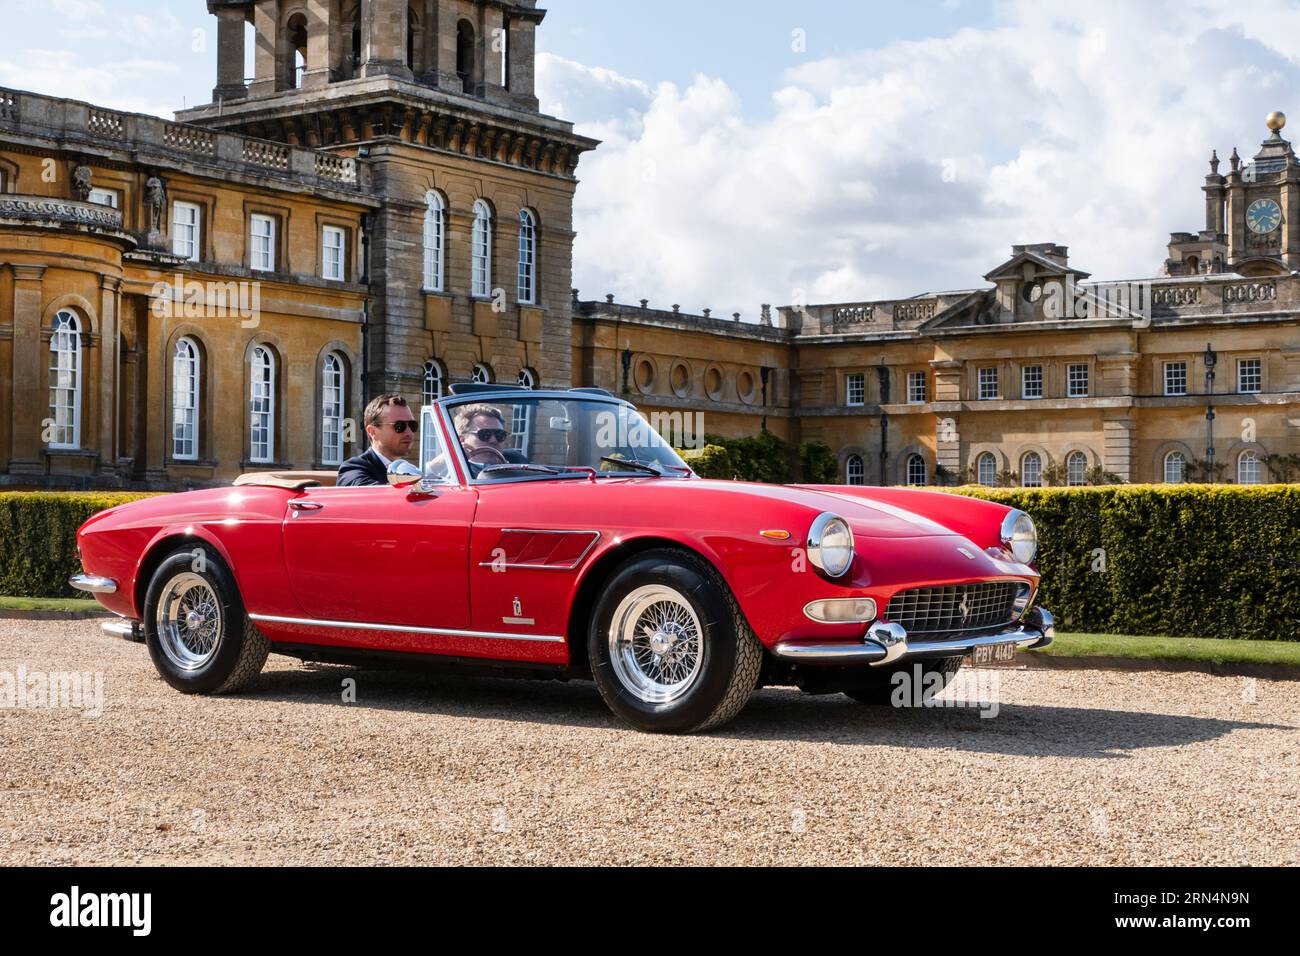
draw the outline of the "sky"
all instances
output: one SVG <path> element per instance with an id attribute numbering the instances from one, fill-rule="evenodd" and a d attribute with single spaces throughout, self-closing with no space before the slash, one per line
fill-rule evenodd
<path id="1" fill-rule="evenodd" d="M 874 300 L 987 285 L 981 277 L 1007 258 L 1012 244 L 1050 241 L 1069 246 L 1071 263 L 1103 280 L 1158 275 L 1170 231 L 1197 231 L 1204 225 L 1203 182 L 1211 149 L 1251 157 L 1267 133 L 1263 119 L 1270 110 L 1290 111 L 1300 82 L 1300 4 L 1291 0 L 1099 0 L 1069 4 L 1039 0 L 917 0 L 904 4 L 871 0 L 542 0 L 549 12 L 538 34 L 538 90 L 543 109 L 604 142 L 578 166 L 574 283 L 588 299 L 606 295 L 757 320 L 760 305 Z M 0 0 L 0 84 L 160 115 L 208 100 L 215 81 L 215 23 L 200 0 Z"/>

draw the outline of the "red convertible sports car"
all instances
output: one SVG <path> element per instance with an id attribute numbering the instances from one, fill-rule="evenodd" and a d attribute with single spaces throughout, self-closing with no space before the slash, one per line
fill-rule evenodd
<path id="1" fill-rule="evenodd" d="M 592 679 L 614 714 L 643 731 L 690 732 L 718 727 L 737 715 L 756 686 L 793 684 L 810 693 L 842 692 L 865 703 L 888 703 L 896 670 L 923 675 L 928 689 L 943 687 L 969 653 L 976 663 L 1010 659 L 1018 648 L 1049 644 L 1054 636 L 1051 614 L 1034 606 L 1036 533 L 1029 515 L 998 504 L 940 492 L 880 487 L 773 486 L 700 479 L 631 405 L 601 390 L 527 391 L 497 386 L 457 386 L 451 395 L 421 410 L 421 469 L 408 464 L 384 486 L 335 488 L 328 472 L 243 475 L 232 487 L 150 498 L 104 511 L 88 520 L 77 533 L 83 572 L 71 580 L 122 618 L 105 627 L 145 643 L 162 678 L 183 693 L 225 693 L 247 686 L 272 652 L 315 661 L 443 665 L 481 673 Z M 488 414 L 510 435 L 505 449 L 461 442 Z"/>

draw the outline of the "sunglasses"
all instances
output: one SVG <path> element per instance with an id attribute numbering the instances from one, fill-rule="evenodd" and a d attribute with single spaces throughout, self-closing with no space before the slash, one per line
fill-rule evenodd
<path id="1" fill-rule="evenodd" d="M 509 436 L 508 432 L 503 429 L 497 429 L 486 428 L 475 431 L 467 432 L 466 437 L 472 436 L 476 437 L 481 441 L 488 441 L 505 442 Z"/>
<path id="2" fill-rule="evenodd" d="M 408 428 L 413 434 L 418 433 L 419 427 L 417 420 L 409 421 L 385 422 L 376 423 L 377 428 L 387 425 L 392 427 L 397 434 L 403 434 Z"/>

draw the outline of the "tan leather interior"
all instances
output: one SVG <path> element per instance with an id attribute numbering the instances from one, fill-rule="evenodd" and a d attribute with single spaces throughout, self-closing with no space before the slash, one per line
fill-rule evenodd
<path id="1" fill-rule="evenodd" d="M 312 487 L 328 487 L 336 485 L 337 473 L 332 471 L 271 471 L 269 472 L 253 472 L 240 475 L 234 482 L 234 486 L 256 486 L 275 487 L 301 490 Z"/>

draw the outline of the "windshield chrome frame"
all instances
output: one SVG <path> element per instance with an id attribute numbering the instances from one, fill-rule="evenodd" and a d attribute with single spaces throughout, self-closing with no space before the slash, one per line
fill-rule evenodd
<path id="1" fill-rule="evenodd" d="M 446 435 L 450 436 L 464 484 L 472 487 L 579 478 L 591 480 L 592 476 L 582 465 L 583 471 L 562 471 L 557 474 L 526 474 L 511 478 L 474 478 L 467 456 L 454 426 L 454 409 L 467 404 L 517 403 L 522 400 L 537 401 L 563 401 L 581 404 L 623 407 L 640 416 L 639 410 L 631 403 L 613 396 L 605 396 L 594 393 L 549 389 L 522 390 L 518 389 L 503 389 L 498 392 L 480 392 L 464 395 L 453 395 L 437 400 L 438 414 L 444 425 Z M 648 472 L 630 471 L 602 474 L 597 471 L 596 479 L 657 478 Z M 658 477 L 680 480 L 699 477 L 691 470 L 683 473 L 667 471 Z M 689 465 L 683 461 L 683 466 L 689 469 Z"/>

